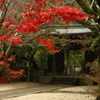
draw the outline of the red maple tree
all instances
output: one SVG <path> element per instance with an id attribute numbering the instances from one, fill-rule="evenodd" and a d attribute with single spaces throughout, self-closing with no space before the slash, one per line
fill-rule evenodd
<path id="1" fill-rule="evenodd" d="M 23 73 L 20 74 L 21 71 L 16 71 L 9 69 L 9 61 L 13 61 L 15 59 L 14 57 L 8 58 L 8 55 L 10 50 L 12 46 L 15 46 L 19 44 L 23 44 L 23 42 L 27 40 L 23 39 L 23 35 L 30 38 L 32 41 L 32 39 L 35 40 L 41 44 L 45 46 L 46 50 L 49 50 L 55 53 L 59 52 L 59 50 L 56 50 L 54 41 L 48 38 L 44 38 L 41 36 L 47 34 L 51 34 L 50 32 L 46 33 L 45 32 L 40 34 L 41 29 L 42 30 L 41 26 L 45 26 L 44 27 L 47 25 L 56 24 L 59 22 L 63 22 L 68 23 L 78 20 L 82 20 L 90 16 L 85 14 L 79 9 L 75 9 L 74 6 L 64 6 L 59 4 L 63 1 L 61 0 L 30 0 L 30 2 L 22 2 L 21 4 L 16 1 L 18 0 L 0 0 L 0 13 L 1 11 L 0 20 L 0 34 L 1 32 L 0 39 L 0 49 L 3 51 L 6 45 L 7 48 L 5 52 L 4 50 L 4 54 L 0 54 L 0 72 L 2 72 L 2 69 L 6 69 L 5 70 L 4 74 L 1 75 L 0 82 L 6 82 L 2 80 L 2 78 L 7 80 L 5 81 L 11 81 L 11 79 L 17 79 L 22 76 L 23 76 Z M 31 33 L 35 33 L 36 31 L 36 34 L 34 34 L 30 36 Z M 51 5 L 51 2 L 54 2 L 54 5 Z M 11 5 L 12 5 L 14 6 L 12 8 Z M 58 3 L 56 2 L 60 2 Z M 16 4 L 14 5 L 12 4 Z"/>

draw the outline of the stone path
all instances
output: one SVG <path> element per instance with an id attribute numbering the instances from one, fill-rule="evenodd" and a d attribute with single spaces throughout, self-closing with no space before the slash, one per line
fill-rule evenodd
<path id="1" fill-rule="evenodd" d="M 25 88 L 17 89 L 10 90 L 0 91 L 0 100 L 8 98 L 16 97 L 21 96 L 28 94 L 39 93 L 45 92 L 49 92 L 55 90 L 66 87 L 70 87 L 70 85 L 68 86 L 69 85 L 59 84 L 55 84 L 57 85 L 51 84 L 43 84 L 45 85 L 40 85 L 38 86 Z"/>
<path id="2" fill-rule="evenodd" d="M 75 86 L 63 84 L 47 84 L 31 83 L 22 83 L 18 82 L 20 83 L 13 83 L 7 84 L 9 83 L 5 84 L 0 84 L 0 100 L 95 100 L 95 97 L 92 95 L 90 94 L 92 93 L 86 90 L 87 88 L 87 86 Z"/>

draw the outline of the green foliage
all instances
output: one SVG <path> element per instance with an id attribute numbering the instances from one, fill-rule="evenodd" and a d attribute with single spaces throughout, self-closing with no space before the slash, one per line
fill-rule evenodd
<path id="1" fill-rule="evenodd" d="M 92 42 L 90 48 L 92 51 L 96 51 L 97 54 L 98 52 L 98 51 L 100 48 L 99 49 L 100 43 L 100 36 L 95 37 L 97 38 L 92 39 Z"/>
<path id="2" fill-rule="evenodd" d="M 35 60 L 35 61 L 37 64 L 38 68 L 45 68 L 46 66 L 46 62 L 48 61 L 46 61 L 48 56 L 51 54 L 54 54 L 50 51 L 48 51 L 43 47 L 39 47 L 38 52 L 37 50 L 34 56 Z"/>
<path id="3" fill-rule="evenodd" d="M 79 67 L 82 68 L 82 67 L 84 63 L 84 51 L 82 50 L 72 50 L 70 51 L 71 57 L 71 62 L 72 64 L 70 65 L 74 64 Z"/>

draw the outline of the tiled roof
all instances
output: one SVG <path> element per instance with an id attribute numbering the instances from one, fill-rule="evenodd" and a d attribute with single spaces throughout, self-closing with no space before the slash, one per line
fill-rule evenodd
<path id="1" fill-rule="evenodd" d="M 88 33 L 92 33 L 92 31 L 90 29 L 83 26 L 79 24 L 74 24 L 76 25 L 67 25 L 69 26 L 63 25 L 55 25 L 50 27 L 56 28 L 54 29 L 57 31 L 52 33 L 56 34 L 56 32 L 59 32 L 63 34 L 81 34 Z M 66 27 L 66 28 L 65 29 L 65 27 Z"/>

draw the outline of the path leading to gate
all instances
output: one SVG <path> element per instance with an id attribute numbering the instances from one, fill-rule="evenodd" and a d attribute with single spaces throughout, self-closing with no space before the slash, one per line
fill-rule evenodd
<path id="1" fill-rule="evenodd" d="M 11 98 L 11 100 L 15 99 L 13 100 L 24 100 L 22 99 L 27 100 L 25 98 L 29 97 L 28 95 L 34 95 L 38 97 L 34 97 L 35 99 L 33 100 L 51 100 L 51 99 L 47 98 L 49 99 L 44 99 L 47 97 L 45 96 L 47 95 L 51 95 L 49 96 L 46 96 L 52 98 L 51 97 L 54 95 L 54 96 L 59 97 L 58 99 L 59 100 L 61 94 L 66 94 L 66 98 L 68 98 L 69 95 L 71 95 L 70 99 L 67 100 L 75 100 L 77 99 L 78 100 L 80 99 L 79 95 L 82 96 L 83 94 L 83 98 L 85 96 L 89 97 L 88 100 L 94 100 L 94 97 L 91 98 L 91 92 L 85 90 L 86 88 L 85 86 L 85 88 L 81 86 L 75 86 L 63 84 L 47 84 L 31 83 L 22 83 L 18 82 L 20 83 L 12 83 L 0 84 L 0 100 L 7 100 L 5 99 L 10 100 Z M 30 100 L 32 100 L 33 97 L 29 98 L 31 99 L 27 98 Z M 73 99 L 72 98 L 75 97 L 76 94 L 76 99 Z M 45 95 L 44 97 L 41 97 L 41 95 L 42 93 L 42 96 Z M 53 97 L 52 100 L 56 100 L 57 99 L 53 99 Z M 23 97 L 23 96 L 27 96 L 24 98 Z M 85 99 L 81 99 L 81 100 L 85 100 Z M 39 99 L 36 98 L 40 97 Z M 88 96 L 89 94 L 90 96 L 90 97 Z M 86 100 L 88 99 L 86 97 L 86 99 Z"/>
<path id="2" fill-rule="evenodd" d="M 42 84 L 40 85 L 40 84 L 34 87 L 23 88 L 10 90 L 2 91 L 0 93 L 0 100 L 7 98 L 17 97 L 20 96 L 28 94 L 39 93 L 44 92 L 48 92 L 62 88 L 69 87 L 68 85 L 60 84 Z"/>

